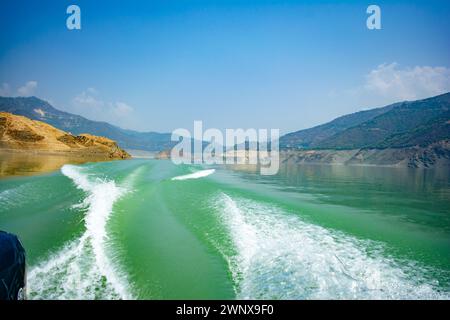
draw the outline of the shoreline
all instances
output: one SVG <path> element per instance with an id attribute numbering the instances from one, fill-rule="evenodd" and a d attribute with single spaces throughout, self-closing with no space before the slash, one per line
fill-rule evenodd
<path id="1" fill-rule="evenodd" d="M 94 162 L 104 162 L 124 160 L 129 160 L 127 159 L 121 159 L 107 158 L 102 154 L 81 154 L 70 151 L 61 151 L 30 150 L 22 149 L 18 150 L 14 149 L 0 149 L 0 179 L 25 176 L 30 176 L 54 172 L 58 170 L 65 164 L 82 164 Z"/>

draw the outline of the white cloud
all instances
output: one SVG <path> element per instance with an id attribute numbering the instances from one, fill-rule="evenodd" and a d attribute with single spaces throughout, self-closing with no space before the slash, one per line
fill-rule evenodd
<path id="1" fill-rule="evenodd" d="M 135 110 L 131 106 L 124 102 L 109 102 L 101 98 L 99 92 L 94 88 L 88 88 L 73 98 L 72 102 L 73 110 L 76 113 L 84 116 L 90 119 L 111 122 L 120 125 L 128 124 L 130 114 Z"/>
<path id="2" fill-rule="evenodd" d="M 129 115 L 130 113 L 134 111 L 134 110 L 132 107 L 125 103 L 121 102 L 116 102 L 113 107 L 113 111 L 116 116 L 121 117 Z"/>
<path id="3" fill-rule="evenodd" d="M 3 83 L 0 88 L 0 96 L 9 96 L 11 94 L 11 90 L 9 84 L 7 83 Z"/>
<path id="4" fill-rule="evenodd" d="M 330 101 L 337 108 L 342 109 L 342 113 L 347 113 L 379 107 L 406 100 L 411 101 L 423 99 L 450 92 L 450 68 L 443 66 L 421 66 L 403 67 L 396 62 L 392 63 L 384 63 L 369 71 L 364 77 L 364 82 L 358 86 L 338 93 L 339 99 L 335 99 L 334 94 L 329 93 Z"/>
<path id="5" fill-rule="evenodd" d="M 389 64 L 384 64 L 380 65 L 369 73 L 366 77 L 366 82 L 364 86 L 365 93 L 373 94 L 385 99 L 393 101 L 410 100 L 415 100 L 429 97 L 445 93 L 450 91 L 450 69 L 445 67 L 416 66 L 414 67 L 401 68 L 396 62 Z"/>
<path id="6" fill-rule="evenodd" d="M 73 103 L 78 107 L 87 108 L 94 108 L 99 109 L 105 106 L 105 102 L 97 98 L 97 93 L 95 89 L 91 88 L 90 88 L 78 95 L 73 99 Z"/>
<path id="7" fill-rule="evenodd" d="M 38 85 L 37 81 L 29 81 L 23 86 L 18 88 L 17 92 L 18 96 L 32 96 L 34 93 Z"/>
<path id="8" fill-rule="evenodd" d="M 38 81 L 29 81 L 17 89 L 16 95 L 19 96 L 32 96 L 34 93 L 38 85 Z M 8 83 L 3 83 L 0 87 L 0 96 L 11 96 L 13 95 L 13 91 Z"/>
<path id="9" fill-rule="evenodd" d="M 95 88 L 91 87 L 89 88 L 85 91 L 91 94 L 98 94 L 98 92 Z"/>

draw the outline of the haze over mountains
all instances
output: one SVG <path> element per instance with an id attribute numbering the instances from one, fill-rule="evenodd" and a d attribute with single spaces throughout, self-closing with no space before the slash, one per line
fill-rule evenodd
<path id="1" fill-rule="evenodd" d="M 363 111 L 343 116 L 325 124 L 308 129 L 290 133 L 280 138 L 280 149 L 285 150 L 342 150 L 404 148 L 415 146 L 425 147 L 437 142 L 450 139 L 450 92 L 431 98 L 409 102 L 400 102 L 385 107 Z M 141 132 L 123 129 L 105 122 L 92 121 L 80 116 L 58 110 L 46 102 L 35 97 L 24 98 L 20 97 L 14 98 L 0 97 L 0 111 L 3 111 L 25 116 L 32 119 L 46 122 L 62 130 L 68 131 L 73 134 L 88 133 L 107 137 L 116 141 L 122 148 L 152 151 L 159 151 L 171 149 L 176 142 L 171 142 L 171 133 Z"/>
<path id="2" fill-rule="evenodd" d="M 171 134 L 167 133 L 145 132 L 140 132 L 123 129 L 105 122 L 93 121 L 85 118 L 81 116 L 58 110 L 52 106 L 47 102 L 35 97 L 0 97 L 0 111 L 8 112 L 13 114 L 25 116 L 31 119 L 45 122 L 59 129 L 70 132 L 75 135 L 85 133 L 89 133 L 94 135 L 103 136 L 116 141 L 121 147 L 130 150 L 160 151 L 171 148 L 174 144 L 171 140 Z"/>

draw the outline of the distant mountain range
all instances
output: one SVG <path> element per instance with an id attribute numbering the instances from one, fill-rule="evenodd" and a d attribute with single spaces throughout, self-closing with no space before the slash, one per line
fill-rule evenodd
<path id="1" fill-rule="evenodd" d="M 171 133 L 141 132 L 123 129 L 105 122 L 93 121 L 86 118 L 56 109 L 47 102 L 35 97 L 0 97 L 0 111 L 8 112 L 13 114 L 25 116 L 31 119 L 45 122 L 59 129 L 70 132 L 72 134 L 77 135 L 85 133 L 107 137 L 115 141 L 123 148 L 129 150 L 138 149 L 136 150 L 159 151 L 169 149 L 176 143 L 171 141 Z"/>
<path id="2" fill-rule="evenodd" d="M 437 142 L 450 139 L 450 92 L 436 97 L 416 101 L 396 103 L 385 107 L 363 111 L 340 117 L 328 123 L 308 129 L 295 132 L 280 137 L 280 149 L 285 150 L 343 150 L 405 148 L 416 146 L 425 147 Z M 35 97 L 19 98 L 0 97 L 0 110 L 42 121 L 62 130 L 67 131 L 75 135 L 86 133 L 107 137 L 116 141 L 123 148 L 130 150 L 161 151 L 170 149 L 177 143 L 171 141 L 171 133 L 141 132 L 123 129 L 105 122 L 92 121 L 80 116 L 58 110 L 46 102 Z"/>
<path id="3" fill-rule="evenodd" d="M 415 146 L 425 147 L 433 143 L 450 138 L 450 92 L 434 97 L 417 101 L 396 103 L 385 107 L 355 113 L 340 117 L 326 124 L 288 134 L 280 138 L 280 148 L 285 149 L 323 149 L 342 150 L 367 149 L 405 148 Z"/>

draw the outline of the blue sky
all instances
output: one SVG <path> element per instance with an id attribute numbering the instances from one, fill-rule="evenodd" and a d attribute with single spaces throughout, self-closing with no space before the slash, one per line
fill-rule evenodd
<path id="1" fill-rule="evenodd" d="M 450 91 L 450 3 L 446 1 L 232 1 L 90 1 L 2 0 L 0 6 L 0 95 L 34 95 L 49 100 L 55 107 L 97 120 L 105 120 L 126 128 L 150 131 L 169 132 L 176 128 L 192 128 L 194 120 L 204 120 L 204 127 L 227 128 L 279 128 L 284 133 L 314 126 L 344 114 L 401 100 L 412 100 Z M 366 8 L 371 4 L 379 4 L 382 14 L 382 30 L 368 30 L 366 26 Z M 82 30 L 70 31 L 66 28 L 66 9 L 72 3 L 81 7 Z"/>

